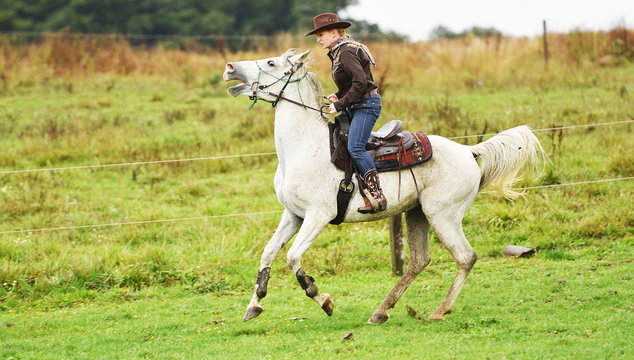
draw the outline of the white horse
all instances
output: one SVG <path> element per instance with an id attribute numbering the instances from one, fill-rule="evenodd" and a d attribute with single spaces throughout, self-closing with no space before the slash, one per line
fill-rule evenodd
<path id="1" fill-rule="evenodd" d="M 281 250 L 296 233 L 296 238 L 287 254 L 287 264 L 296 276 L 303 290 L 330 316 L 334 307 L 333 299 L 328 293 L 319 293 L 313 278 L 307 275 L 301 267 L 301 257 L 322 231 L 337 214 L 337 191 L 344 174 L 330 162 L 328 121 L 319 111 L 323 97 L 323 90 L 315 76 L 302 65 L 309 51 L 299 54 L 289 51 L 281 56 L 262 60 L 226 63 L 225 80 L 238 80 L 242 83 L 227 90 L 235 97 L 241 95 L 273 103 L 275 107 L 275 144 L 279 164 L 274 179 L 274 186 L 279 201 L 285 208 L 280 224 L 261 255 L 261 264 L 253 294 L 243 321 L 257 317 L 262 311 L 261 300 L 266 296 L 271 264 Z M 478 257 L 463 233 L 462 220 L 480 189 L 492 185 L 504 196 L 510 198 L 519 195 L 511 189 L 519 170 L 526 164 L 536 165 L 543 150 L 538 140 L 527 126 L 520 126 L 505 131 L 482 143 L 472 146 L 463 145 L 439 136 L 429 136 L 433 151 L 433 159 L 412 168 L 417 184 L 411 176 L 403 176 L 399 194 L 397 172 L 385 172 L 380 175 L 388 205 L 386 211 L 370 214 L 361 214 L 354 210 L 365 204 L 357 190 L 349 205 L 344 222 L 360 222 L 373 221 L 405 213 L 410 256 L 408 269 L 369 319 L 368 324 L 381 324 L 389 318 L 388 312 L 415 278 L 430 262 L 428 233 L 432 226 L 443 246 L 451 253 L 457 264 L 457 274 L 446 296 L 440 305 L 430 316 L 429 320 L 443 320 L 445 314 L 450 313 L 470 271 Z"/>

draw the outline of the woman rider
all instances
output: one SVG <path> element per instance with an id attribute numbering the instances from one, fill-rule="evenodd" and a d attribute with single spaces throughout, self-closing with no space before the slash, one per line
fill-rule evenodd
<path id="1" fill-rule="evenodd" d="M 332 77 L 339 91 L 327 97 L 330 102 L 330 114 L 345 110 L 351 119 L 348 141 L 348 150 L 361 176 L 364 193 L 365 205 L 357 210 L 362 213 L 372 213 L 385 210 L 387 202 L 380 185 L 378 173 L 375 164 L 365 148 L 373 127 L 381 112 L 382 104 L 370 69 L 370 65 L 376 66 L 374 60 L 366 46 L 353 40 L 349 36 L 345 35 L 343 29 L 348 28 L 351 24 L 345 21 L 340 21 L 335 13 L 324 13 L 314 17 L 314 30 L 307 32 L 305 36 L 316 34 L 318 43 L 325 49 L 329 50 L 328 55 L 332 63 Z M 370 195 L 373 199 L 367 199 Z"/>

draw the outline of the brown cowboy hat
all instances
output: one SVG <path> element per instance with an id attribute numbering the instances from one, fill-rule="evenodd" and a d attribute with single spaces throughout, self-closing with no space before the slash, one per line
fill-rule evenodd
<path id="1" fill-rule="evenodd" d="M 318 15 L 314 17 L 314 30 L 309 32 L 305 33 L 305 36 L 311 35 L 323 30 L 339 28 L 343 29 L 351 26 L 351 23 L 346 21 L 339 21 L 338 16 L 333 13 L 324 13 Z"/>

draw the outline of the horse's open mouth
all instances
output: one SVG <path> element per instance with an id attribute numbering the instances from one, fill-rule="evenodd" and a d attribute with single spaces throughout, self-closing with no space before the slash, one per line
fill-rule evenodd
<path id="1" fill-rule="evenodd" d="M 230 87 L 227 91 L 234 97 L 236 97 L 240 95 L 249 95 L 252 93 L 251 89 L 249 85 L 245 83 L 242 83 L 235 86 Z"/>
<path id="2" fill-rule="evenodd" d="M 226 66 L 225 71 L 223 74 L 223 80 L 228 81 L 237 80 L 243 82 L 233 87 L 228 88 L 229 95 L 236 97 L 240 95 L 246 95 L 248 96 L 252 94 L 252 91 L 249 85 L 244 82 L 245 81 L 237 72 L 236 74 L 236 69 L 235 65 L 231 63 L 227 63 Z"/>

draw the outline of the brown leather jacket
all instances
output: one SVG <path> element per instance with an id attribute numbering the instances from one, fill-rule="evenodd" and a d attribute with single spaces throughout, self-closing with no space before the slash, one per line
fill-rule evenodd
<path id="1" fill-rule="evenodd" d="M 339 90 L 335 95 L 340 99 L 334 102 L 335 110 L 339 111 L 357 102 L 366 94 L 373 90 L 378 88 L 373 78 L 370 68 L 372 63 L 365 51 L 359 46 L 354 43 L 346 43 L 333 50 L 329 51 L 328 55 L 332 63 L 332 77 Z"/>

